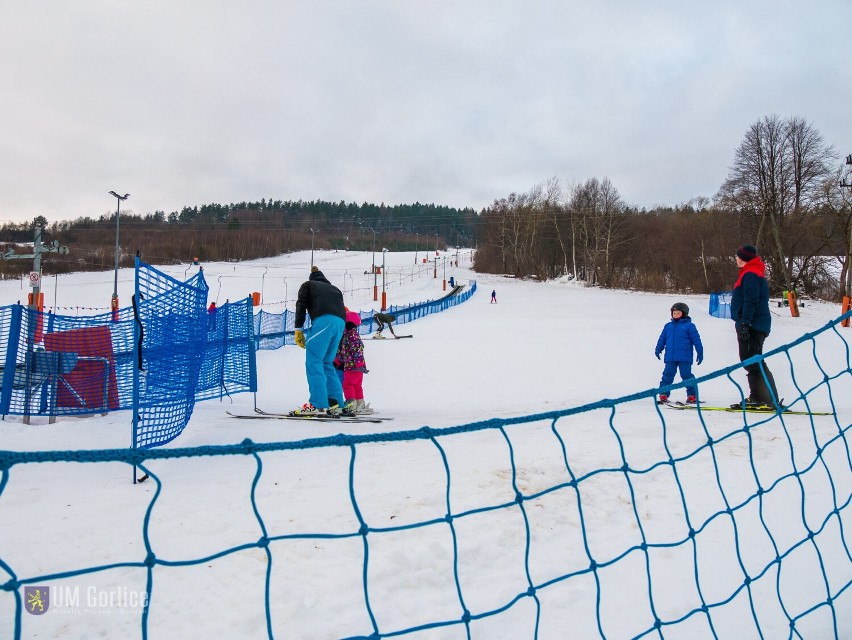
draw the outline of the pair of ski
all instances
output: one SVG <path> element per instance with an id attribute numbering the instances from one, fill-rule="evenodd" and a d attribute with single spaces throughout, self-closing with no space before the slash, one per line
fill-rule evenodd
<path id="1" fill-rule="evenodd" d="M 700 411 L 722 411 L 736 413 L 740 413 L 744 411 L 747 413 L 772 414 L 778 413 L 775 409 L 769 408 L 747 408 L 744 410 L 739 407 L 727 407 L 705 406 L 701 404 Z M 835 415 L 834 412 L 797 411 L 786 409 L 779 413 L 786 415 L 805 415 L 822 416 Z M 699 409 L 699 404 L 684 403 L 682 402 L 667 402 L 661 403 L 670 408 L 681 410 L 689 409 L 694 410 Z"/>
<path id="2" fill-rule="evenodd" d="M 338 416 L 314 415 L 299 415 L 291 413 L 276 413 L 266 412 L 256 408 L 254 414 L 238 414 L 226 411 L 229 416 L 240 419 L 295 420 L 322 422 L 327 422 L 368 423 L 378 423 L 394 419 L 389 417 L 379 417 L 373 414 L 342 415 Z"/>
<path id="3" fill-rule="evenodd" d="M 398 335 L 392 337 L 395 339 L 411 338 L 414 336 L 410 334 L 408 335 Z M 384 336 L 373 336 L 372 340 L 386 340 L 391 339 Z"/>

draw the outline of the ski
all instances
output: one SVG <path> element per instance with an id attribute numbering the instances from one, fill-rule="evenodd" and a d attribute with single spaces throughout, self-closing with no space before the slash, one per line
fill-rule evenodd
<path id="1" fill-rule="evenodd" d="M 734 413 L 740 413 L 745 411 L 745 413 L 768 414 L 774 414 L 779 413 L 774 409 L 747 409 L 727 407 L 703 406 L 698 406 L 690 404 L 676 402 L 672 403 L 667 402 L 665 405 L 672 409 L 683 410 L 688 409 L 706 411 L 722 411 Z M 835 415 L 834 412 L 798 411 L 787 409 L 780 413 L 784 415 L 802 415 L 825 416 Z"/>
<path id="2" fill-rule="evenodd" d="M 227 415 L 234 418 L 241 419 L 276 420 L 295 420 L 321 422 L 326 423 L 330 422 L 337 423 L 382 423 L 381 419 L 372 419 L 369 415 L 348 417 L 314 416 L 305 416 L 282 414 L 236 414 L 226 410 Z"/>
<path id="3" fill-rule="evenodd" d="M 393 420 L 393 417 L 386 417 L 378 416 L 375 414 L 363 413 L 365 414 L 345 414 L 333 417 L 325 416 L 319 416 L 325 419 L 340 420 L 340 419 L 347 420 L 368 419 L 372 421 L 382 421 Z M 281 413 L 269 412 L 256 408 L 255 407 L 254 412 L 262 416 L 275 417 L 312 417 L 310 416 L 294 416 L 290 413 Z"/>
<path id="4" fill-rule="evenodd" d="M 395 336 L 392 338 L 388 338 L 384 336 L 379 337 L 377 336 L 373 336 L 372 339 L 375 340 L 389 340 L 394 338 L 396 339 L 411 338 L 414 336 L 411 334 L 407 335 L 401 335 Z"/>

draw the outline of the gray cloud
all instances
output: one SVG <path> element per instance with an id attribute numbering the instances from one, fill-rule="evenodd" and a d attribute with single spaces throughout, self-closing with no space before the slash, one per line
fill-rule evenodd
<path id="1" fill-rule="evenodd" d="M 568 183 L 607 175 L 629 203 L 648 206 L 714 195 L 749 124 L 768 114 L 805 116 L 843 156 L 852 150 L 847 119 L 852 90 L 849 73 L 848 25 L 852 23 L 852 4 L 848 0 L 721 2 L 698 5 L 673 1 L 580 3 L 551 0 L 525 3 L 482 0 L 328 2 L 134 2 L 60 0 L 5 0 L 0 7 L 0 77 L 5 90 L 0 106 L 0 220 L 27 220 L 42 214 L 52 221 L 112 212 L 110 189 L 132 193 L 125 207 L 137 213 L 178 210 L 184 205 L 266 198 L 434 203 L 477 208 L 554 176 Z"/>

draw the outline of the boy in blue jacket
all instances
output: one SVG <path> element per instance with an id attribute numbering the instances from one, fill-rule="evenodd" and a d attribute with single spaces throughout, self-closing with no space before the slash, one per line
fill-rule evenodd
<path id="1" fill-rule="evenodd" d="M 665 365 L 660 383 L 660 387 L 672 384 L 674 380 L 675 374 L 679 370 L 682 381 L 695 378 L 691 371 L 693 352 L 693 347 L 696 354 L 696 364 L 700 365 L 703 360 L 703 348 L 699 333 L 689 316 L 689 308 L 685 303 L 677 302 L 671 308 L 671 321 L 665 325 L 659 337 L 655 350 L 655 354 L 658 360 L 662 352 L 665 351 L 664 361 Z M 697 390 L 694 385 L 686 387 L 687 395 L 687 403 L 693 404 L 697 402 Z M 659 395 L 659 404 L 667 402 L 669 397 L 665 392 Z"/>

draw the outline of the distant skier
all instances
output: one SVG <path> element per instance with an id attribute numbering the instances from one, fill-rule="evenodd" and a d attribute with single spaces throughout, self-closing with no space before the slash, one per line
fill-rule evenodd
<path id="1" fill-rule="evenodd" d="M 215 301 L 212 301 L 208 308 L 208 331 L 216 331 L 216 319 L 217 307 Z"/>
<path id="2" fill-rule="evenodd" d="M 377 332 L 374 338 L 379 339 L 383 339 L 382 332 L 386 324 L 394 338 L 397 337 L 393 330 L 392 322 L 396 320 L 396 316 L 395 315 L 378 312 L 373 317 L 377 324 Z"/>
<path id="3" fill-rule="evenodd" d="M 490 303 L 497 303 L 496 294 L 496 290 L 492 290 Z"/>
<path id="4" fill-rule="evenodd" d="M 703 346 L 697 329 L 689 316 L 689 308 L 685 303 L 677 302 L 670 308 L 671 320 L 664 327 L 659 337 L 655 350 L 656 357 L 660 360 L 660 354 L 665 351 L 664 361 L 665 365 L 660 383 L 660 387 L 671 385 L 674 380 L 675 374 L 679 369 L 682 381 L 696 378 L 691 371 L 693 348 L 696 354 L 696 364 L 700 365 L 703 360 Z M 697 388 L 693 385 L 686 387 L 687 397 L 687 403 L 692 404 L 697 403 Z M 659 402 L 664 403 L 668 401 L 668 396 L 665 392 L 659 395 Z"/>

